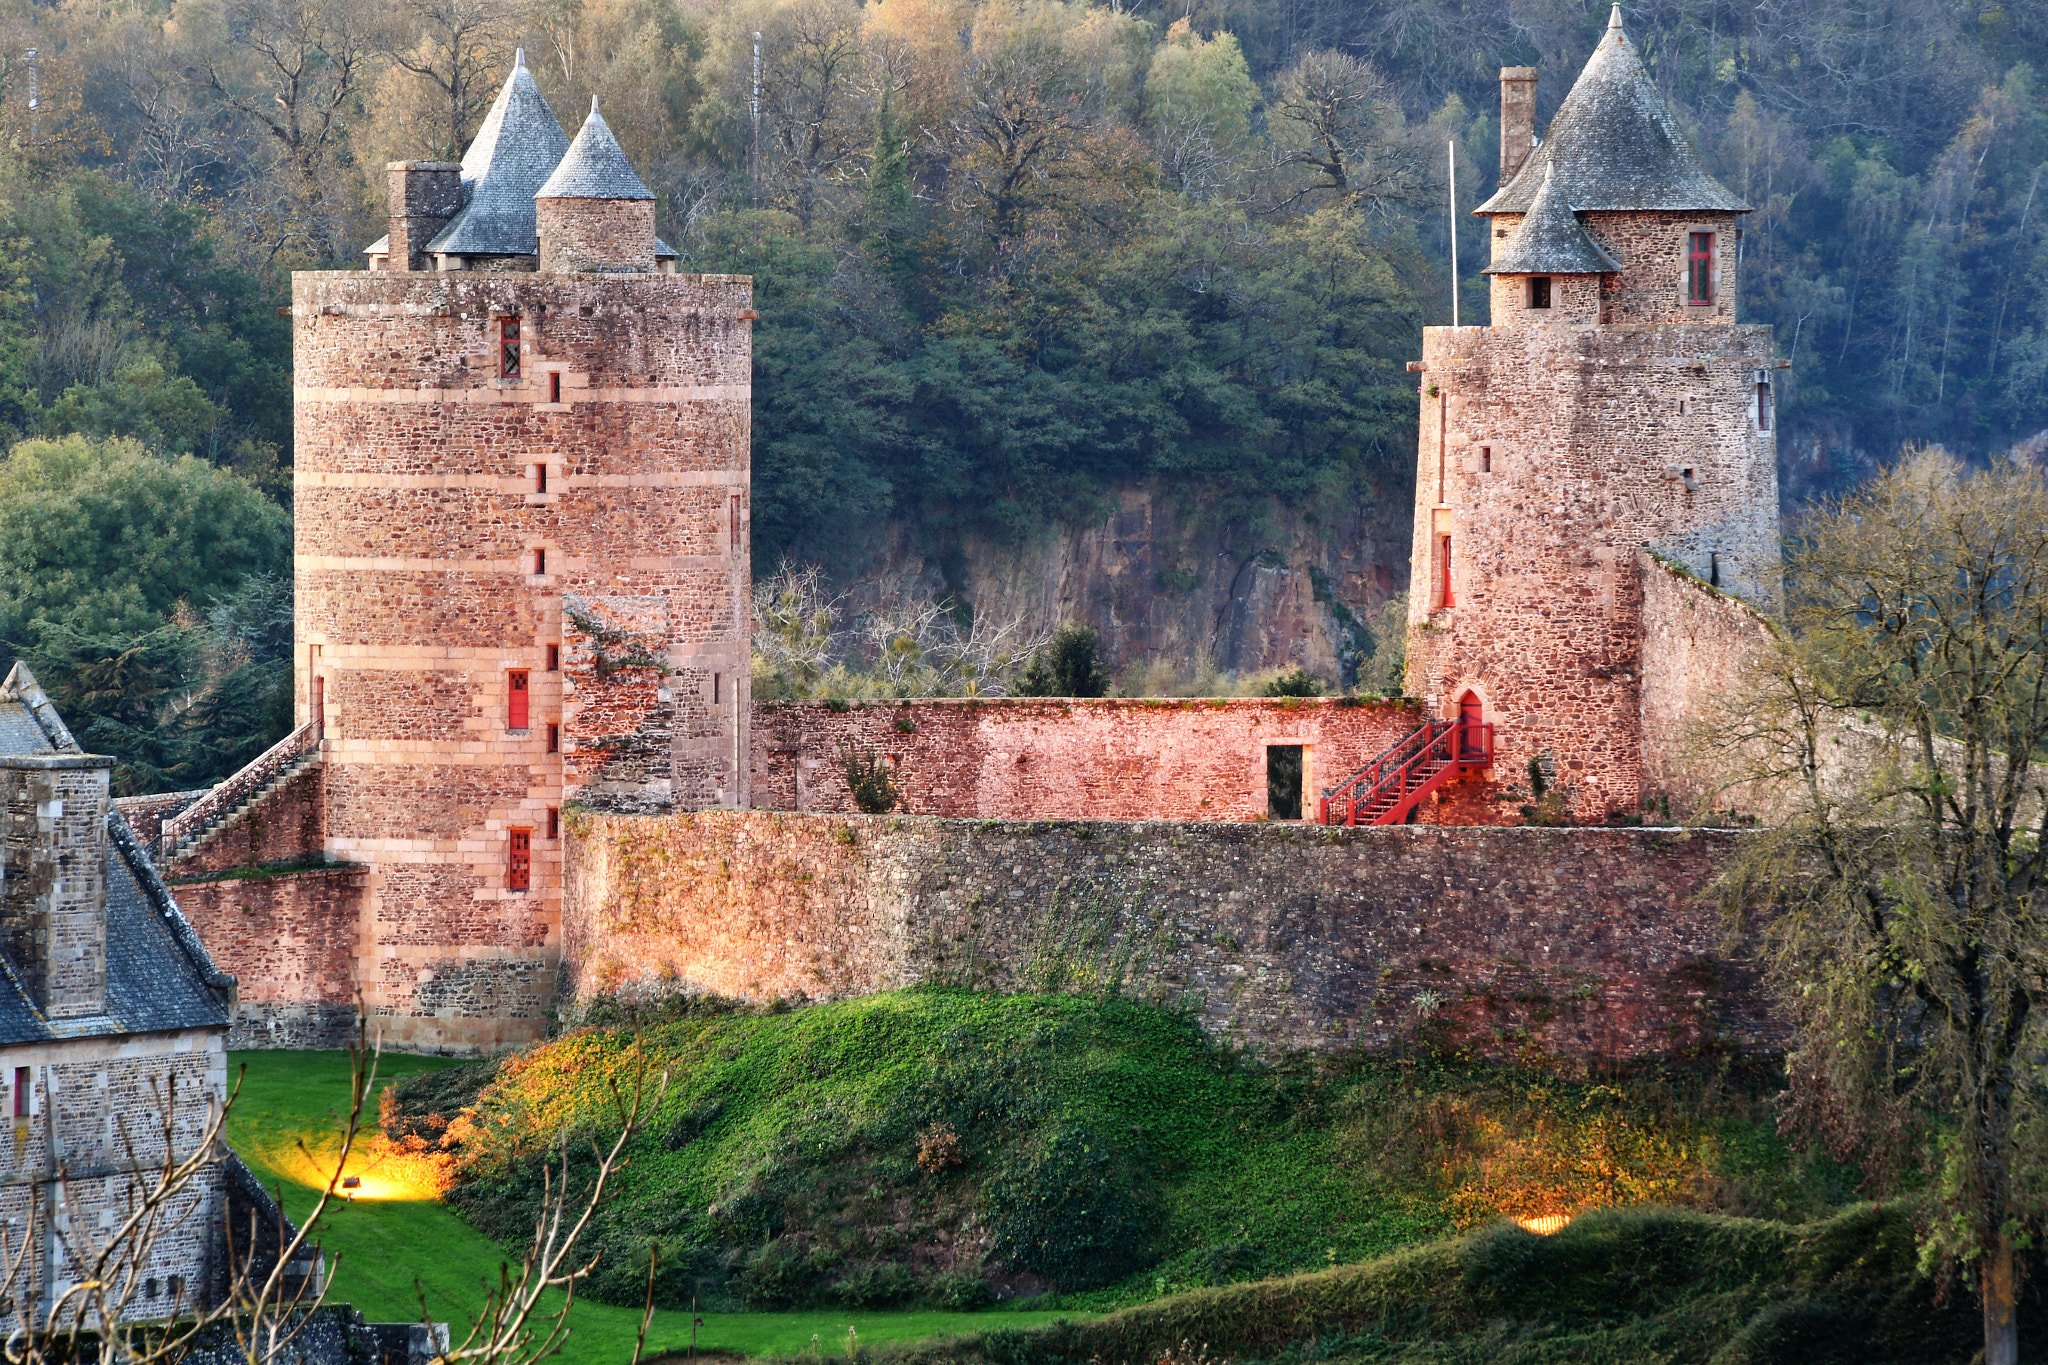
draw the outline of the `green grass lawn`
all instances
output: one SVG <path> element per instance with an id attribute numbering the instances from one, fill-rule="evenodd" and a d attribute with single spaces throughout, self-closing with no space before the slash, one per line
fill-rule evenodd
<path id="1" fill-rule="evenodd" d="M 451 1322 L 458 1337 L 506 1258 L 502 1250 L 434 1200 L 369 1200 L 331 1206 L 315 1234 L 336 1264 L 329 1301 L 350 1303 L 375 1321 L 418 1320 L 421 1291 L 432 1318 Z M 227 1125 L 228 1140 L 267 1186 L 281 1188 L 287 1212 L 296 1219 L 307 1216 L 318 1192 L 295 1178 L 295 1144 L 303 1138 L 314 1148 L 331 1141 L 345 1118 L 349 1092 L 349 1058 L 342 1052 L 251 1051 L 231 1055 L 231 1081 L 242 1065 L 248 1069 Z M 849 1327 L 867 1344 L 1039 1323 L 1076 1313 L 993 1311 L 969 1314 L 930 1311 L 880 1312 L 704 1313 L 698 1349 L 749 1355 L 792 1354 L 809 1349 L 815 1336 L 823 1354 L 842 1352 Z M 634 1310 L 580 1301 L 571 1312 L 572 1336 L 560 1359 L 592 1365 L 627 1365 L 641 1316 Z M 648 1334 L 648 1356 L 689 1346 L 690 1314 L 657 1310 Z M 379 1083 L 451 1064 L 440 1059 L 386 1055 L 379 1066 Z"/>

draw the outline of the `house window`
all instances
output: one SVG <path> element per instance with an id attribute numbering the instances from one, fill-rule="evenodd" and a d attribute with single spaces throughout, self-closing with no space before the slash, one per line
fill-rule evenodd
<path id="1" fill-rule="evenodd" d="M 509 835 L 507 890 L 524 892 L 531 890 L 531 831 L 527 829 L 511 829 Z"/>
<path id="2" fill-rule="evenodd" d="M 1694 232 L 1689 234 L 1687 258 L 1687 305 L 1704 306 L 1713 304 L 1713 276 L 1714 234 L 1710 232 Z"/>
<path id="3" fill-rule="evenodd" d="M 501 378 L 518 379 L 521 375 L 521 319 L 517 316 L 506 316 L 499 319 L 499 353 Z"/>
<path id="4" fill-rule="evenodd" d="M 32 1072 L 30 1067 L 16 1067 L 14 1075 L 14 1086 L 13 1107 L 14 1117 L 19 1120 L 29 1117 L 32 1088 Z"/>
<path id="5" fill-rule="evenodd" d="M 549 807 L 547 811 L 546 837 L 551 840 L 559 838 L 560 828 L 559 808 Z"/>
<path id="6" fill-rule="evenodd" d="M 1439 596 L 1439 607 L 1444 608 L 1451 608 L 1456 605 L 1452 583 L 1452 537 L 1447 534 L 1438 536 L 1438 556 L 1440 567 Z"/>
<path id="7" fill-rule="evenodd" d="M 729 501 L 729 521 L 730 549 L 736 554 L 740 548 L 741 498 L 739 494 L 732 494 Z"/>
<path id="8" fill-rule="evenodd" d="M 547 727 L 547 753 L 560 753 L 560 728 L 558 723 L 550 723 Z"/>
<path id="9" fill-rule="evenodd" d="M 535 492 L 543 494 L 548 493 L 548 467 L 544 464 L 536 464 L 534 468 Z"/>
<path id="10" fill-rule="evenodd" d="M 507 726 L 508 730 L 524 730 L 529 728 L 530 710 L 529 675 L 527 670 L 508 670 L 508 695 Z"/>
<path id="11" fill-rule="evenodd" d="M 1768 370 L 1758 369 L 1754 373 L 1756 427 L 1759 432 L 1768 432 L 1772 429 L 1773 403 L 1771 376 Z"/>
<path id="12" fill-rule="evenodd" d="M 545 646 L 546 671 L 558 671 L 560 666 L 560 645 L 551 643 Z"/>
<path id="13" fill-rule="evenodd" d="M 1719 587 L 1721 582 L 1721 576 L 1718 552 L 1710 552 L 1709 559 L 1709 585 Z"/>
<path id="14" fill-rule="evenodd" d="M 547 571 L 546 566 L 546 551 L 542 548 L 536 548 L 533 552 L 533 574 L 538 575 L 545 575 Z"/>
<path id="15" fill-rule="evenodd" d="M 1532 309 L 1549 309 L 1551 305 L 1551 289 L 1552 281 L 1550 277 L 1535 276 L 1528 279 L 1528 307 Z"/>
<path id="16" fill-rule="evenodd" d="M 713 705 L 721 705 L 722 675 L 718 673 L 713 673 Z"/>
<path id="17" fill-rule="evenodd" d="M 562 403 L 561 393 L 562 377 L 559 371 L 549 373 L 549 403 L 558 404 Z"/>
<path id="18" fill-rule="evenodd" d="M 1491 446 L 1481 446 L 1479 456 L 1479 472 L 1484 473 L 1491 473 Z"/>
<path id="19" fill-rule="evenodd" d="M 1272 745 L 1267 747 L 1268 815 L 1272 820 L 1298 820 L 1302 819 L 1304 765 L 1302 745 Z"/>

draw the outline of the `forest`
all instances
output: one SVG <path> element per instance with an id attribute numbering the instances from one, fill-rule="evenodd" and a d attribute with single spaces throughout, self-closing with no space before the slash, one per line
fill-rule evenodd
<path id="1" fill-rule="evenodd" d="M 1181 0 L 1172 4 L 1037 0 L 196 0 L 12 0 L 0 16 L 0 434 L 0 650 L 30 661 L 91 742 L 121 755 L 128 790 L 199 785 L 224 775 L 288 722 L 290 403 L 289 271 L 355 267 L 383 226 L 386 161 L 460 154 L 519 50 L 569 124 L 594 96 L 657 197 L 661 231 L 693 268 L 756 277 L 754 557 L 763 578 L 785 560 L 857 580 L 883 526 L 905 531 L 950 581 L 965 544 L 1015 544 L 1106 513 L 1119 489 L 1145 483 L 1203 501 L 1234 527 L 1371 498 L 1407 506 L 1417 329 L 1450 320 L 1453 230 L 1464 320 L 1485 320 L 1484 225 L 1467 211 L 1495 188 L 1498 68 L 1539 66 L 1539 120 L 1548 120 L 1608 18 L 1595 0 Z M 1975 457 L 2048 444 L 2048 5 L 1834 0 L 1790 6 L 1655 0 L 1623 10 L 1630 32 L 1712 170 L 1756 207 L 1741 241 L 1746 319 L 1773 323 L 1791 368 L 1780 404 L 1787 502 L 1857 481 L 1909 440 Z"/>

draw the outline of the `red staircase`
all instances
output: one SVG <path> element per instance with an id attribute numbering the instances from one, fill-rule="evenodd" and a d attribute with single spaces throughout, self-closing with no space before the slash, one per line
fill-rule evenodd
<path id="1" fill-rule="evenodd" d="M 1342 783 L 1326 792 L 1318 803 L 1317 821 L 1326 825 L 1390 825 L 1404 823 L 1424 798 L 1467 770 L 1491 764 L 1493 725 L 1462 720 L 1427 722 Z"/>

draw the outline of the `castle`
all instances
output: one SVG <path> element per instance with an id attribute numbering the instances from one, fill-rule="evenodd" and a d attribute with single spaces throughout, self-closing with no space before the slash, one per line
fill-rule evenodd
<path id="1" fill-rule="evenodd" d="M 361 272 L 300 273 L 294 283 L 299 730 L 196 804 L 133 802 L 208 945 L 243 977 L 238 1043 L 330 1044 L 365 1005 L 389 1044 L 489 1051 L 539 1037 L 558 998 L 611 989 L 708 989 L 745 997 L 848 994 L 925 979 L 1020 985 L 1115 981 L 1190 1005 L 1216 1029 L 1309 1047 L 1386 1038 L 1411 998 L 1483 976 L 1485 999 L 1578 1000 L 1518 1022 L 1564 1051 L 1643 1052 L 1715 1035 L 1751 1044 L 1772 1036 L 1697 899 L 1721 835 L 1509 829 L 1527 773 L 1556 784 L 1580 824 L 1629 823 L 1698 794 L 1680 737 L 1770 631 L 1778 588 L 1771 330 L 1736 322 L 1741 203 L 1703 172 L 1621 29 L 1619 12 L 1543 139 L 1534 134 L 1534 71 L 1502 71 L 1502 189 L 1477 210 L 1492 221 L 1492 326 L 1427 329 L 1418 371 L 1421 409 L 1407 699 L 1202 702 L 962 701 L 752 706 L 748 693 L 750 280 L 680 274 L 655 232 L 652 199 L 594 108 L 572 142 L 518 63 L 463 162 L 390 166 L 390 229 Z M 905 796 L 894 816 L 857 816 L 835 769 L 842 740 L 885 755 Z"/>

